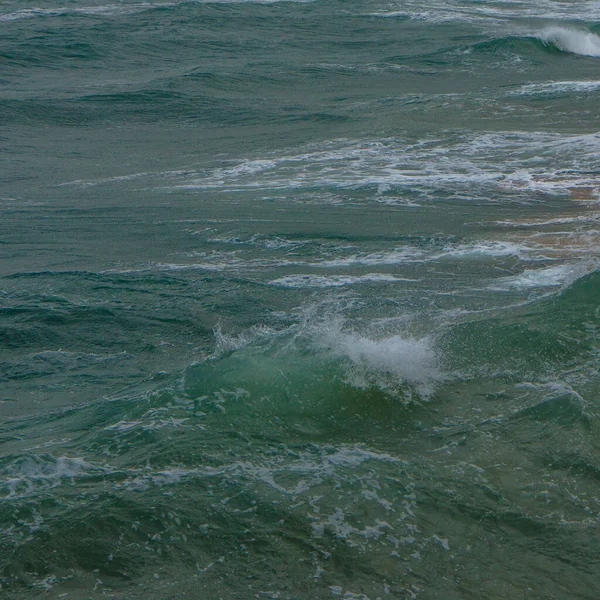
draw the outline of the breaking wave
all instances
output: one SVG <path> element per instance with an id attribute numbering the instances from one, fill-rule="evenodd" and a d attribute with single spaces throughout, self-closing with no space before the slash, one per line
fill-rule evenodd
<path id="1" fill-rule="evenodd" d="M 557 26 L 546 29 L 536 36 L 545 44 L 552 45 L 562 51 L 589 57 L 600 57 L 600 37 L 592 32 L 580 29 Z"/>

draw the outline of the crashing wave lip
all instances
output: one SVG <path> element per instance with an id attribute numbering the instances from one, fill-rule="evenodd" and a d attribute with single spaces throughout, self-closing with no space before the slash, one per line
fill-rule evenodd
<path id="1" fill-rule="evenodd" d="M 551 44 L 560 50 L 583 56 L 594 57 L 600 57 L 600 37 L 592 32 L 586 30 L 559 26 L 554 26 L 546 29 L 536 35 L 539 40 L 546 44 Z"/>
<path id="2" fill-rule="evenodd" d="M 432 396 L 438 386 L 446 377 L 441 370 L 435 340 L 428 336 L 419 338 L 407 335 L 378 336 L 374 337 L 344 327 L 344 321 L 338 317 L 310 324 L 305 331 L 315 349 L 332 359 L 341 361 L 345 369 L 345 381 L 348 385 L 361 389 L 375 387 L 393 396 L 410 402 L 417 398 L 426 400 Z"/>
<path id="3" fill-rule="evenodd" d="M 270 281 L 269 284 L 283 287 L 298 288 L 313 288 L 340 287 L 350 285 L 373 282 L 415 282 L 419 280 L 397 277 L 392 275 L 376 273 L 372 273 L 360 276 L 338 275 L 327 276 L 304 274 L 286 276 Z"/>

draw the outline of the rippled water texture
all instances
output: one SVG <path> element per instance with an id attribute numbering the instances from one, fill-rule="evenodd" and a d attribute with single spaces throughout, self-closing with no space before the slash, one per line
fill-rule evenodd
<path id="1" fill-rule="evenodd" d="M 423 0 L 208 1 L 158 2 L 49 0 L 36 6 L 9 0 L 0 6 L 0 109 L 2 160 L 0 198 L 0 598 L 245 599 L 596 599 L 598 595 L 600 320 L 600 7 L 599 2 Z"/>

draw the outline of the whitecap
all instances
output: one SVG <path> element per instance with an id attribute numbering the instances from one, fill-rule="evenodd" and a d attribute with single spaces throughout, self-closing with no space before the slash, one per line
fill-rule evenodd
<path id="1" fill-rule="evenodd" d="M 552 44 L 561 50 L 583 56 L 600 57 L 600 36 L 586 30 L 555 26 L 547 29 L 539 33 L 537 37 L 544 42 Z"/>
<path id="2" fill-rule="evenodd" d="M 333 356 L 347 361 L 347 382 L 353 386 L 363 388 L 374 386 L 393 393 L 399 392 L 408 400 L 412 399 L 412 392 L 399 389 L 407 384 L 415 389 L 421 397 L 429 397 L 434 391 L 438 383 L 444 379 L 439 363 L 438 355 L 431 337 L 416 337 L 397 335 L 386 337 L 373 338 L 351 330 L 344 330 L 341 321 L 335 319 L 313 328 L 312 333 L 315 346 Z"/>

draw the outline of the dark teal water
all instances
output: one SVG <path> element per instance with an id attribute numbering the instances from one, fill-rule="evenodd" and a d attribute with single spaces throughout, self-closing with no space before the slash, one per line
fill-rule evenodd
<path id="1" fill-rule="evenodd" d="M 2 158 L 0 204 L 0 598 L 287 599 L 596 599 L 598 595 L 600 360 L 600 229 L 600 8 L 597 2 L 424 0 L 277 2 L 44 2 L 41 7 L 8 0 L 0 6 L 0 130 Z"/>

